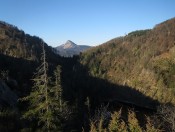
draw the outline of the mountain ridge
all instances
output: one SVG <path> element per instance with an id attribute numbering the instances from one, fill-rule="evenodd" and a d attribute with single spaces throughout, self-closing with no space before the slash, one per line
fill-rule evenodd
<path id="1" fill-rule="evenodd" d="M 175 55 L 175 18 L 171 19 L 156 25 L 153 29 L 143 30 L 134 31 L 125 36 L 116 38 L 108 41 L 96 47 L 94 47 L 84 52 L 81 56 L 81 64 L 88 68 L 89 72 L 91 76 L 101 78 L 107 80 L 112 83 L 132 87 L 140 91 L 148 96 L 161 102 L 166 103 L 170 101 L 171 103 L 175 104 L 175 100 L 174 95 L 175 91 L 174 87 L 175 87 L 174 79 L 175 73 L 175 63 L 174 59 Z"/>
<path id="2" fill-rule="evenodd" d="M 69 40 L 68 39 L 66 43 L 56 47 L 55 48 L 57 52 L 57 54 L 58 54 L 65 57 L 72 57 L 74 55 L 78 55 L 82 52 L 83 52 L 91 47 L 92 46 L 82 45 L 78 45 L 73 42 L 74 41 Z"/>
<path id="3" fill-rule="evenodd" d="M 5 55 L 17 58 L 21 58 L 29 60 L 40 61 L 40 57 L 42 52 L 42 46 L 44 45 L 49 61 L 55 61 L 60 57 L 53 52 L 53 48 L 43 41 L 40 37 L 36 36 L 32 36 L 28 34 L 26 34 L 23 30 L 17 29 L 19 28 L 15 26 L 7 23 L 3 21 L 0 21 L 0 53 Z"/>
<path id="4" fill-rule="evenodd" d="M 59 84 L 57 88 L 60 86 L 63 92 L 60 97 L 61 102 L 67 101 L 62 105 L 66 113 L 60 113 L 58 114 L 67 117 L 57 124 L 63 123 L 63 131 L 70 131 L 74 130 L 81 131 L 87 126 L 87 131 L 89 131 L 90 121 L 96 112 L 97 111 L 98 116 L 104 116 L 100 114 L 103 106 L 108 112 L 109 118 L 113 117 L 110 113 L 121 111 L 123 117 L 126 117 L 126 127 L 128 124 L 128 119 L 134 117 L 134 121 L 139 121 L 139 127 L 144 128 L 147 115 L 152 119 L 151 122 L 155 122 L 158 124 L 162 124 L 162 120 L 158 121 L 152 117 L 159 114 L 155 113 L 158 105 L 163 104 L 175 105 L 175 58 L 175 19 L 172 19 L 157 25 L 152 29 L 134 31 L 125 36 L 113 39 L 99 46 L 90 48 L 78 56 L 68 57 L 61 57 L 55 54 L 55 49 L 49 46 L 40 38 L 35 36 L 31 36 L 25 33 L 14 26 L 0 23 L 0 96 L 0 107 L 4 107 L 10 108 L 10 112 L 8 111 L 1 111 L 1 119 L 0 131 L 12 131 L 14 129 L 20 131 L 38 130 L 42 127 L 42 123 L 37 127 L 35 119 L 29 122 L 20 118 L 24 116 L 23 113 L 26 109 L 30 108 L 28 101 L 18 105 L 18 99 L 30 94 L 32 86 L 37 91 L 35 86 L 39 84 L 32 83 L 33 74 L 36 74 L 38 70 L 38 65 L 43 64 L 42 61 L 39 61 L 42 53 L 42 46 L 44 45 L 46 53 L 46 60 L 48 63 L 48 85 L 47 89 L 52 92 L 49 94 L 55 98 L 56 93 L 53 92 L 51 88 L 56 89 L 54 82 Z M 74 49 L 77 45 L 70 40 L 62 47 L 66 49 Z M 58 64 L 60 68 L 59 73 L 53 72 Z M 60 118 L 55 112 L 53 119 Z M 130 114 L 131 107 L 135 115 Z M 43 93 L 43 83 L 41 83 L 42 87 L 41 88 Z M 7 126 L 2 123 L 7 121 Z M 172 126 L 165 123 L 166 127 Z M 11 111 L 15 114 L 9 115 Z M 54 98 L 53 105 L 56 103 Z M 10 107 L 18 108 L 16 110 Z M 107 103 L 107 107 L 103 105 Z M 32 106 L 30 110 L 34 110 Z M 15 110 L 16 114 L 11 110 Z M 44 76 L 38 75 L 42 78 Z M 52 101 L 50 104 L 52 107 Z M 150 111 L 148 114 L 148 108 Z M 15 123 L 15 125 L 10 125 Z"/>

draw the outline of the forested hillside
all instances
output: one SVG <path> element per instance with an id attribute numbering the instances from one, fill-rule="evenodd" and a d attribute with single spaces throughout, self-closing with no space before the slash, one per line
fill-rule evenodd
<path id="1" fill-rule="evenodd" d="M 142 132 L 175 131 L 174 119 L 175 103 L 175 82 L 174 84 L 175 75 L 175 19 L 173 18 L 155 26 L 153 29 L 145 30 L 140 30 L 132 32 L 125 36 L 113 39 L 99 46 L 90 49 L 80 55 L 69 57 L 61 57 L 55 53 L 54 49 L 50 47 L 40 38 L 35 36 L 31 36 L 16 27 L 5 22 L 0 21 L 0 131 L 62 131 L 67 132 L 72 131 L 95 132 L 99 131 L 120 132 Z"/>
<path id="2" fill-rule="evenodd" d="M 91 49 L 82 54 L 80 62 L 89 70 L 90 75 L 94 77 L 103 79 L 115 84 L 132 87 L 134 89 L 153 99 L 163 103 L 171 103 L 175 104 L 175 59 L 175 18 L 156 25 L 153 29 L 145 30 L 140 30 L 129 33 L 125 36 L 119 37 L 111 40 L 101 45 Z M 114 95 L 110 98 L 117 99 L 118 97 Z M 125 92 L 126 96 L 130 96 L 126 90 Z"/>
<path id="3" fill-rule="evenodd" d="M 18 29 L 17 27 L 2 21 L 0 21 L 0 92 L 1 90 L 0 97 L 0 123 L 0 131 L 16 131 L 20 129 L 21 125 L 21 119 L 20 121 L 21 115 L 20 116 L 21 109 L 28 106 L 20 103 L 19 104 L 19 99 L 27 95 L 31 92 L 31 88 L 33 84 L 31 79 L 38 66 L 41 62 L 40 60 L 42 51 L 43 44 L 45 47 L 48 57 L 51 67 L 55 67 L 59 62 L 59 56 L 54 55 L 53 51 L 52 53 L 52 48 L 48 46 L 47 45 L 41 38 L 35 36 L 31 36 L 23 31 Z"/>
<path id="4" fill-rule="evenodd" d="M 0 70 L 1 78 L 9 78 L 5 80 L 7 80 L 12 83 L 12 89 L 17 92 L 15 93 L 19 96 L 22 96 L 30 91 L 31 83 L 31 79 L 37 67 L 41 62 L 40 61 L 42 50 L 42 45 L 46 46 L 45 47 L 46 52 L 48 61 L 50 66 L 50 71 L 53 71 L 53 68 L 57 65 L 61 63 L 61 61 L 60 56 L 51 51 L 53 51 L 52 47 L 50 47 L 40 38 L 36 36 L 32 36 L 28 34 L 27 34 L 22 30 L 18 29 L 17 27 L 2 21 L 0 21 Z M 15 82 L 15 86 L 13 86 L 14 84 Z"/>
<path id="5" fill-rule="evenodd" d="M 41 55 L 42 51 L 42 44 L 44 43 L 48 57 L 49 61 L 53 61 L 51 62 L 57 61 L 57 58 L 55 58 L 55 54 L 52 52 L 53 48 L 48 46 L 42 39 L 36 36 L 32 36 L 28 34 L 27 34 L 22 30 L 18 29 L 17 27 L 2 21 L 0 21 L 0 53 L 2 54 L 16 58 L 22 58 L 27 60 L 38 61 Z"/>

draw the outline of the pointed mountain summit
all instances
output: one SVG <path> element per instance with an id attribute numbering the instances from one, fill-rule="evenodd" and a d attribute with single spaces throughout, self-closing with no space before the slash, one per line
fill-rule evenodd
<path id="1" fill-rule="evenodd" d="M 76 44 L 70 40 L 68 40 L 65 44 L 61 45 L 63 46 L 63 49 L 67 49 L 74 48 L 78 45 Z"/>
<path id="2" fill-rule="evenodd" d="M 89 47 L 90 49 L 90 46 L 84 45 L 78 45 L 73 42 L 70 40 L 69 39 L 66 43 L 59 46 L 55 48 L 58 54 L 65 57 L 71 57 L 71 56 L 80 54 L 80 52 L 82 52 L 88 49 Z"/>

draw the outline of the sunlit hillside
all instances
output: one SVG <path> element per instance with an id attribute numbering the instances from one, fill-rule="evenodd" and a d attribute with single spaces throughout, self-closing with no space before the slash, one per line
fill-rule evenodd
<path id="1" fill-rule="evenodd" d="M 175 59 L 174 61 L 175 55 L 175 17 L 162 23 L 156 25 L 153 29 L 145 30 L 140 30 L 129 33 L 125 36 L 119 37 L 111 40 L 101 45 L 91 49 L 84 53 L 81 57 L 81 63 L 89 69 L 90 75 L 103 79 L 105 79 L 112 83 L 131 87 L 152 98 L 164 103 L 169 102 L 175 104 Z"/>

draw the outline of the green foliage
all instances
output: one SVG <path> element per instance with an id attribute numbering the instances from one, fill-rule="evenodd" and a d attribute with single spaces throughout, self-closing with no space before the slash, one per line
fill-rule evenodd
<path id="1" fill-rule="evenodd" d="M 157 60 L 154 64 L 154 68 L 156 72 L 156 73 L 159 77 L 163 79 L 165 85 L 169 88 L 170 88 L 174 89 L 175 87 L 174 77 L 175 73 L 175 64 L 172 60 L 166 59 L 161 59 Z"/>
<path id="2" fill-rule="evenodd" d="M 38 123 L 38 125 L 42 130 L 47 131 L 54 130 L 58 130 L 60 125 L 59 124 L 59 118 L 57 118 L 59 115 L 59 113 L 58 113 L 62 106 L 59 101 L 61 100 L 61 96 L 60 77 L 60 69 L 58 66 L 57 71 L 56 73 L 55 71 L 56 79 L 54 88 L 51 84 L 51 81 L 49 77 L 47 72 L 48 70 L 48 64 L 46 60 L 46 56 L 44 48 L 44 45 L 43 47 L 43 52 L 41 60 L 42 60 L 42 64 L 37 68 L 37 72 L 32 80 L 34 81 L 34 85 L 32 89 L 32 91 L 29 96 L 23 98 L 22 100 L 26 100 L 29 101 L 30 105 L 29 104 L 29 109 L 23 116 L 23 118 L 26 118 L 32 120 L 36 120 Z"/>
<path id="3" fill-rule="evenodd" d="M 22 58 L 28 60 L 40 61 L 39 60 L 40 56 L 42 52 L 42 39 L 36 36 L 30 36 L 29 34 L 25 34 L 25 32 L 12 25 L 0 21 L 0 53 L 5 55 L 17 58 Z M 51 62 L 55 61 L 55 63 L 58 58 L 58 56 L 56 57 L 55 53 L 54 53 L 52 48 L 50 47 L 45 43 L 44 42 L 46 52 L 48 57 Z"/>
<path id="4" fill-rule="evenodd" d="M 60 78 L 61 72 L 61 67 L 59 64 L 56 68 L 55 72 L 54 70 L 55 83 L 53 89 L 54 89 L 53 92 L 54 90 L 54 95 L 56 99 L 59 103 L 59 106 L 61 112 L 62 110 L 62 105 L 61 107 L 62 103 L 62 93 L 61 80 L 61 76 Z"/>
<path id="5" fill-rule="evenodd" d="M 134 112 L 133 111 L 129 111 L 128 121 L 129 123 L 129 131 L 132 132 L 141 132 L 142 131 L 141 126 L 140 128 L 137 118 L 136 120 L 136 116 Z"/>
<path id="6" fill-rule="evenodd" d="M 106 132 L 108 131 L 104 128 L 103 127 L 103 119 L 102 117 L 99 121 L 95 122 L 91 121 L 90 128 L 90 132 Z"/>
<path id="7" fill-rule="evenodd" d="M 90 132 L 97 132 L 97 129 L 94 122 L 91 121 L 90 128 Z"/>
<path id="8" fill-rule="evenodd" d="M 144 35 L 151 30 L 149 29 L 145 30 L 139 30 L 128 33 L 128 36 L 139 36 Z"/>
<path id="9" fill-rule="evenodd" d="M 34 84 L 32 88 L 29 96 L 20 99 L 27 102 L 23 104 L 23 108 L 28 107 L 23 116 L 24 125 L 22 131 L 68 131 L 75 130 L 80 131 L 85 125 L 85 129 L 93 132 L 98 131 L 102 132 L 107 131 L 124 131 L 135 132 L 139 131 L 158 132 L 159 130 L 152 118 L 148 119 L 146 123 L 142 126 L 141 122 L 133 111 L 128 112 L 114 111 L 110 119 L 110 114 L 105 107 L 98 109 L 94 116 L 90 119 L 94 113 L 95 109 L 103 101 L 108 101 L 112 99 L 120 101 L 131 101 L 131 105 L 139 105 L 147 107 L 147 105 L 155 107 L 153 100 L 157 100 L 161 102 L 166 102 L 175 103 L 174 93 L 168 89 L 174 89 L 175 61 L 174 63 L 175 51 L 174 41 L 175 31 L 175 19 L 173 19 L 157 26 L 151 30 L 146 30 L 134 31 L 123 37 L 116 38 L 100 46 L 92 48 L 80 56 L 80 64 L 76 61 L 78 57 L 68 58 L 60 58 L 53 53 L 51 48 L 44 43 L 45 48 L 42 52 L 42 40 L 38 37 L 29 35 L 15 27 L 6 23 L 0 22 L 0 66 L 2 70 L 0 77 L 5 80 L 9 76 L 7 71 L 20 82 L 20 90 L 14 90 L 21 96 L 28 94 L 30 89 L 24 93 L 26 85 L 29 89 L 31 84 L 29 79 L 37 64 L 41 63 L 36 72 L 32 80 Z M 8 121 L 10 127 L 4 129 L 3 123 L 0 125 L 2 129 L 0 131 L 12 131 L 15 127 L 14 122 L 18 122 L 16 114 L 9 112 L 1 112 L 0 117 L 3 121 Z M 162 114 L 160 118 L 167 117 L 163 125 L 174 126 L 174 117 L 171 108 Z M 64 102 L 62 94 L 64 90 L 64 96 L 69 102 Z M 147 96 L 152 101 L 147 103 Z M 56 65 L 61 64 L 63 66 L 59 66 L 54 70 Z M 123 114 L 127 114 L 127 118 L 122 117 Z M 49 77 L 54 71 L 54 77 Z M 111 108 L 112 112 L 116 108 Z M 39 61 L 40 56 L 43 58 Z M 46 53 L 47 57 L 48 63 L 46 60 Z"/>
<path id="10" fill-rule="evenodd" d="M 122 109 L 118 110 L 120 111 L 114 111 L 114 112 L 111 116 L 111 121 L 110 119 L 108 127 L 104 128 L 103 126 L 104 120 L 102 116 L 99 120 L 92 121 L 91 119 L 90 126 L 90 131 L 93 132 L 103 132 L 107 131 L 112 132 L 161 132 L 161 130 L 160 129 L 155 127 L 153 121 L 148 117 L 147 116 L 147 121 L 145 125 L 147 127 L 145 128 L 140 127 L 139 122 L 138 124 L 138 119 L 137 119 L 135 114 L 133 110 L 132 112 L 131 109 L 128 114 L 128 121 L 125 121 L 122 119 L 121 112 Z"/>
<path id="11" fill-rule="evenodd" d="M 99 79 L 104 79 L 111 83 L 118 85 L 126 85 L 133 88 L 146 95 L 162 103 L 170 101 L 171 103 L 175 104 L 175 100 L 174 96 L 167 100 L 168 95 L 174 91 L 175 83 L 174 79 L 175 71 L 175 61 L 174 63 L 175 52 L 174 41 L 173 36 L 175 36 L 175 29 L 174 25 L 175 23 L 175 19 L 173 19 L 161 24 L 153 29 L 149 30 L 141 30 L 132 32 L 127 35 L 123 37 L 113 39 L 99 46 L 90 49 L 82 54 L 80 58 L 80 63 L 85 67 L 87 67 L 88 72 L 91 76 L 101 78 Z M 164 90 L 168 88 L 170 90 Z"/>
<path id="12" fill-rule="evenodd" d="M 112 116 L 112 118 L 109 124 L 109 128 L 108 126 L 110 132 L 126 132 L 127 131 L 127 127 L 124 121 L 122 120 L 121 119 L 121 110 L 118 112 L 114 112 L 114 114 L 112 114 L 111 118 Z"/>
<path id="13" fill-rule="evenodd" d="M 95 114 L 92 118 L 91 116 L 90 123 L 90 131 L 93 132 L 97 132 L 95 131 L 100 132 L 106 132 L 107 130 L 104 126 L 106 125 L 109 119 L 108 119 L 110 115 L 110 112 L 107 110 L 108 106 L 108 105 L 106 106 L 101 106 L 97 111 L 96 109 Z"/>

